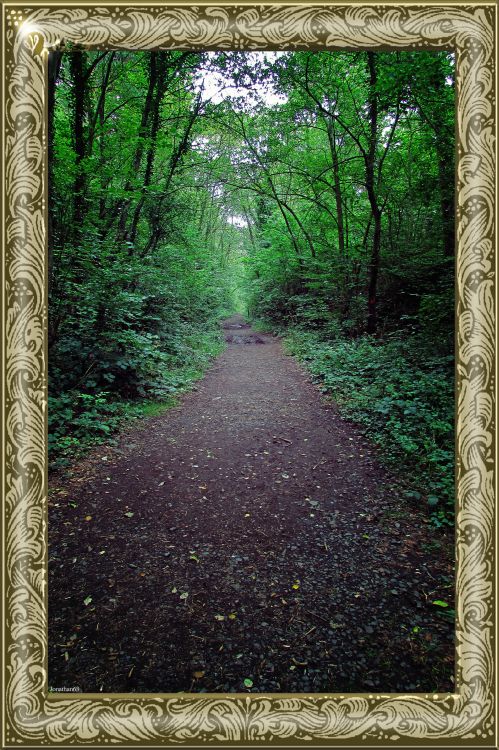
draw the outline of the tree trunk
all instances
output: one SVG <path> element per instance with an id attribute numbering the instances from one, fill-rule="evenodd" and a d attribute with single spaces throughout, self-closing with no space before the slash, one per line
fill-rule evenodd
<path id="1" fill-rule="evenodd" d="M 101 89 L 95 110 L 89 124 L 86 148 L 86 153 L 88 157 L 92 154 L 97 124 L 103 122 L 105 109 L 105 101 L 114 59 L 116 52 L 111 52 L 107 62 L 107 66 L 103 72 L 101 83 Z"/>
<path id="2" fill-rule="evenodd" d="M 339 255 L 345 256 L 345 234 L 343 214 L 343 206 L 338 157 L 335 138 L 336 136 L 333 122 L 330 117 L 326 123 L 332 161 L 333 171 L 333 187 L 336 205 Z"/>
<path id="3" fill-rule="evenodd" d="M 369 95 L 368 99 L 369 113 L 369 146 L 365 156 L 366 188 L 370 204 L 374 228 L 370 261 L 369 266 L 368 301 L 367 332 L 375 335 L 377 328 L 377 285 L 380 261 L 381 235 L 381 219 L 382 213 L 378 204 L 375 185 L 375 176 L 378 120 L 378 96 L 376 91 L 377 77 L 375 53 L 369 50 L 367 57 L 369 76 Z"/>
<path id="4" fill-rule="evenodd" d="M 138 135 L 138 139 L 133 158 L 130 172 L 124 188 L 125 191 L 131 193 L 133 189 L 134 181 L 139 171 L 144 150 L 144 141 L 147 136 L 150 118 L 153 107 L 153 98 L 158 78 L 157 60 L 158 52 L 150 52 L 149 66 L 148 87 L 144 103 Z M 117 242 L 124 241 L 126 234 L 126 227 L 129 208 L 132 201 L 132 196 L 119 202 L 116 210 L 119 215 L 117 235 Z"/>
<path id="5" fill-rule="evenodd" d="M 76 157 L 75 174 L 73 189 L 72 242 L 75 247 L 80 242 L 84 217 L 85 197 L 85 187 L 86 183 L 83 165 L 85 154 L 85 142 L 84 129 L 86 97 L 86 78 L 85 74 L 87 53 L 73 49 L 70 53 L 70 69 L 72 81 L 73 138 L 74 149 Z"/>
<path id="6" fill-rule="evenodd" d="M 136 239 L 138 224 L 143 207 L 145 203 L 147 190 L 152 181 L 153 169 L 156 151 L 156 145 L 160 124 L 160 111 L 163 98 L 167 90 L 169 81 L 168 76 L 168 53 L 163 52 L 159 52 L 156 64 L 157 70 L 157 75 L 156 92 L 151 105 L 151 127 L 149 144 L 146 157 L 146 164 L 142 192 L 141 196 L 135 208 L 131 226 L 126 236 L 127 240 L 133 245 Z"/>
<path id="7" fill-rule="evenodd" d="M 169 169 L 163 189 L 162 195 L 157 198 L 150 220 L 151 228 L 151 237 L 140 255 L 141 259 L 148 254 L 154 252 L 158 244 L 162 237 L 163 232 L 161 220 L 163 211 L 163 205 L 176 172 L 181 162 L 184 155 L 188 152 L 192 130 L 203 105 L 201 93 L 199 93 L 194 104 L 193 110 L 190 113 L 187 125 L 180 142 L 170 157 Z"/>
<path id="8" fill-rule="evenodd" d="M 436 56 L 432 60 L 430 75 L 416 85 L 416 105 L 423 121 L 433 130 L 435 148 L 437 157 L 442 231 L 442 242 L 444 255 L 448 258 L 453 257 L 455 250 L 454 188 L 455 181 L 454 134 L 452 125 L 446 117 L 447 108 L 444 103 L 448 97 L 448 87 L 446 81 L 446 73 L 442 66 L 442 60 Z M 428 90 L 433 91 L 433 97 L 428 95 Z"/>

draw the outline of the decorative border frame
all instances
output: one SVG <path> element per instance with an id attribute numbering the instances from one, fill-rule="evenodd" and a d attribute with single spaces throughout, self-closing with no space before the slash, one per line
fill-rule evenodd
<path id="1" fill-rule="evenodd" d="M 4 209 L 5 267 L 3 321 L 4 343 L 5 549 L 4 572 L 4 746 L 115 744 L 126 746 L 157 744 L 270 744 L 280 747 L 292 744 L 439 745 L 495 747 L 494 700 L 495 615 L 492 598 L 494 578 L 494 501 L 495 241 L 493 220 L 495 196 L 495 84 L 494 55 L 495 4 L 344 5 L 325 4 L 110 5 L 84 4 L 52 6 L 32 3 L 30 7 L 4 5 L 4 179 L 6 186 Z M 457 333 L 458 351 L 457 380 L 458 521 L 457 538 L 457 677 L 455 694 L 242 695 L 76 694 L 63 696 L 47 693 L 46 646 L 46 349 L 44 329 L 46 318 L 45 254 L 46 173 L 45 74 L 47 51 L 63 39 L 92 48 L 133 49 L 253 49 L 398 48 L 455 49 L 457 72 Z"/>

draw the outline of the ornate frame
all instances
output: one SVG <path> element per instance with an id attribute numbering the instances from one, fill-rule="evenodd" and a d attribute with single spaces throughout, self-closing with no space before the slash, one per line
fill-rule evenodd
<path id="1" fill-rule="evenodd" d="M 494 650 L 495 616 L 492 599 L 494 570 L 494 425 L 495 243 L 493 219 L 495 192 L 494 30 L 496 22 L 495 3 L 435 5 L 230 4 L 204 5 L 98 5 L 93 2 L 62 6 L 32 3 L 30 7 L 4 5 L 4 174 L 5 290 L 3 312 L 4 347 L 5 541 L 4 578 L 4 746 L 51 744 L 246 744 L 326 744 L 495 746 L 494 703 Z M 46 381 L 44 324 L 46 315 L 44 214 L 46 209 L 44 79 L 47 50 L 63 38 L 90 47 L 141 49 L 166 48 L 227 48 L 250 49 L 350 47 L 365 48 L 454 48 L 457 66 L 457 217 L 458 221 L 457 300 L 457 415 L 458 489 L 457 572 L 458 613 L 456 694 L 433 695 L 183 695 L 46 694 L 46 472 L 45 443 Z"/>

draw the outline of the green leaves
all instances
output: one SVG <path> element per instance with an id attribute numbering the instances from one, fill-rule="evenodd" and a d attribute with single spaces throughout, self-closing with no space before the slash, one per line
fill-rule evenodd
<path id="1" fill-rule="evenodd" d="M 111 436 L 141 399 L 164 401 L 191 386 L 223 346 L 216 321 L 224 307 L 232 307 L 233 280 L 225 242 L 220 243 L 219 233 L 230 234 L 223 203 L 214 199 L 211 182 L 200 175 L 178 180 L 174 170 L 189 158 L 189 148 L 197 133 L 197 124 L 193 116 L 193 75 L 202 55 L 190 54 L 188 62 L 172 74 L 171 66 L 178 65 L 178 53 L 158 53 L 161 60 L 151 98 L 146 95 L 151 82 L 150 53 L 139 52 L 120 57 L 87 52 L 89 80 L 78 80 L 85 93 L 78 103 L 79 119 L 86 123 L 77 140 L 83 147 L 76 156 L 74 82 L 67 70 L 55 86 L 54 137 L 50 206 L 53 228 L 50 297 L 51 356 L 49 360 L 49 454 L 51 466 L 61 466 L 80 453 Z M 79 222 L 74 210 L 75 179 L 82 176 L 81 193 Z M 166 194 L 175 195 L 174 208 L 165 206 Z M 168 128 L 154 127 L 168 121 Z M 102 105 L 103 118 L 96 116 Z"/>
<path id="2" fill-rule="evenodd" d="M 455 618 L 455 611 L 447 602 L 443 600 L 437 599 L 432 602 L 433 606 L 437 607 L 436 613 L 447 622 L 454 622 Z"/>
<path id="3" fill-rule="evenodd" d="M 74 83 L 70 69 L 55 85 L 54 146 L 51 215 L 54 231 L 51 239 L 49 451 L 51 464 L 62 465 L 82 451 L 109 438 L 141 402 L 167 402 L 192 385 L 223 346 L 214 320 L 226 309 L 245 306 L 281 326 L 296 325 L 293 344 L 327 394 L 331 394 L 347 414 L 362 424 L 372 439 L 383 445 L 388 463 L 411 468 L 420 497 L 428 499 L 432 521 L 437 528 L 451 519 L 453 500 L 453 412 L 452 367 L 442 359 L 453 330 L 452 261 L 444 252 L 442 203 L 452 198 L 453 71 L 448 52 L 372 52 L 377 74 L 378 121 L 370 131 L 370 88 L 366 54 L 339 50 L 325 53 L 292 52 L 250 65 L 245 55 L 218 55 L 198 69 L 204 74 L 210 64 L 226 84 L 257 83 L 252 92 L 274 90 L 283 97 L 274 103 L 263 94 L 255 107 L 250 95 L 209 105 L 210 117 L 195 117 L 196 68 L 203 58 L 194 55 L 172 75 L 177 53 L 160 54 L 161 65 L 154 72 L 148 52 L 103 57 L 87 50 L 88 80 L 79 80 L 85 95 L 78 104 L 82 132 L 76 133 Z M 379 307 L 382 338 L 366 337 L 366 289 L 373 235 L 372 206 L 368 195 L 365 153 L 370 151 L 369 133 L 374 133 L 373 154 L 378 177 L 375 198 L 382 207 Z M 75 194 L 81 198 L 81 221 L 76 221 Z M 73 189 L 81 176 L 81 194 Z"/>
<path id="4" fill-rule="evenodd" d="M 156 345 L 152 346 L 150 337 L 119 336 L 120 347 L 128 349 L 130 356 L 119 360 L 111 366 L 119 368 L 112 375 L 114 391 L 110 392 L 106 357 L 111 355 L 101 352 L 102 360 L 92 368 L 106 384 L 100 392 L 94 380 L 93 393 L 86 393 L 75 390 L 64 391 L 66 375 L 59 369 L 52 374 L 50 383 L 51 391 L 61 387 L 63 392 L 49 396 L 49 455 L 51 467 L 66 465 L 70 459 L 103 442 L 125 422 L 138 416 L 158 413 L 174 404 L 174 396 L 190 388 L 195 380 L 201 376 L 213 357 L 223 349 L 219 328 L 216 321 L 211 321 L 208 330 L 203 331 L 185 322 L 179 323 L 175 341 L 176 354 L 163 354 Z M 121 400 L 118 390 L 122 388 L 129 389 L 135 387 L 154 397 L 156 401 L 145 401 Z M 117 374 L 119 369 L 126 373 L 125 379 Z"/>

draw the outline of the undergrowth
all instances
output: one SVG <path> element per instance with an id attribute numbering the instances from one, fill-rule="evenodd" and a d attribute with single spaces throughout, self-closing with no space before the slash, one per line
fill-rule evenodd
<path id="1" fill-rule="evenodd" d="M 369 336 L 350 339 L 327 340 L 320 333 L 296 329 L 283 330 L 285 349 L 303 362 L 325 393 L 335 401 L 343 415 L 359 424 L 368 438 L 381 449 L 382 460 L 403 479 L 408 500 L 427 504 L 432 524 L 437 527 L 453 525 L 455 495 L 454 480 L 454 388 L 453 357 L 430 351 L 423 337 L 392 334 L 381 341 Z"/>
<path id="2" fill-rule="evenodd" d="M 49 391 L 48 406 L 48 444 L 49 466 L 51 470 L 63 468 L 94 446 L 111 441 L 114 434 L 132 420 L 158 415 L 175 405 L 178 395 L 190 389 L 195 382 L 202 377 L 212 359 L 222 352 L 224 347 L 223 338 L 217 325 L 203 331 L 191 326 L 185 330 L 185 334 L 177 343 L 175 354 L 166 355 L 158 349 L 148 361 L 144 359 L 143 370 L 137 397 L 128 399 L 121 398 L 119 393 L 103 386 L 90 369 L 87 377 L 74 387 L 55 394 Z"/>

